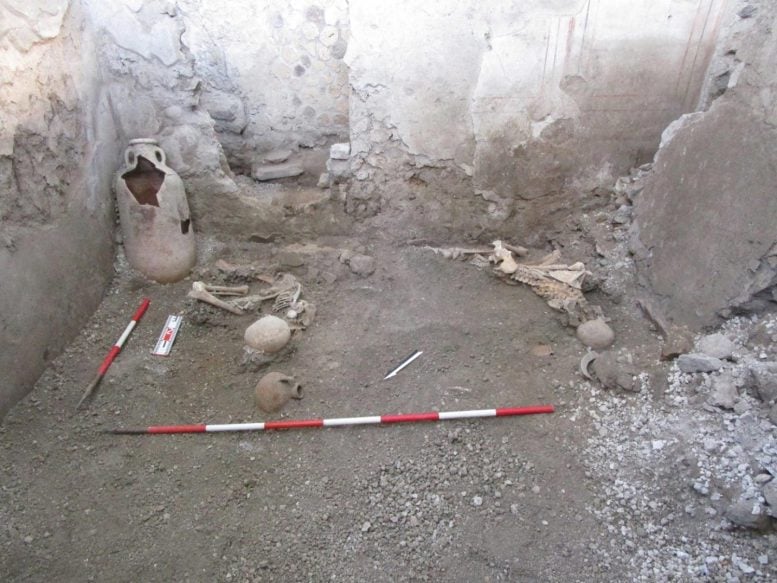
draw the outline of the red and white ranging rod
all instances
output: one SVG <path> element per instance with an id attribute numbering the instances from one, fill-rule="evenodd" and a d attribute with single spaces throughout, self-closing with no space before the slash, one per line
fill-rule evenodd
<path id="1" fill-rule="evenodd" d="M 121 350 L 123 345 L 149 306 L 150 302 L 149 298 L 144 298 L 124 331 L 117 341 L 112 347 L 103 361 L 99 368 L 95 378 L 86 389 L 76 408 L 80 408 L 85 401 L 91 395 L 106 373 L 113 361 Z"/>
<path id="2" fill-rule="evenodd" d="M 443 412 L 433 412 L 322 419 L 321 418 L 249 423 L 151 426 L 143 428 L 122 428 L 105 431 L 112 434 L 169 434 L 253 431 L 332 427 L 379 424 L 387 424 L 428 421 L 515 416 L 554 413 L 554 405 L 536 405 L 534 406 Z"/>

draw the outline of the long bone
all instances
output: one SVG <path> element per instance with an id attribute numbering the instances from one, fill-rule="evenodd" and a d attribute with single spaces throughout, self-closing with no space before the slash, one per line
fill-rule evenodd
<path id="1" fill-rule="evenodd" d="M 228 311 L 237 315 L 242 315 L 243 311 L 236 307 L 214 296 L 214 295 L 207 291 L 206 286 L 203 282 L 196 281 L 192 283 L 192 288 L 188 293 L 188 297 L 204 302 Z"/>
<path id="2" fill-rule="evenodd" d="M 215 295 L 230 296 L 243 296 L 247 294 L 249 290 L 249 285 L 235 286 L 228 286 L 212 285 L 202 282 L 198 282 L 203 284 L 205 290 Z"/>

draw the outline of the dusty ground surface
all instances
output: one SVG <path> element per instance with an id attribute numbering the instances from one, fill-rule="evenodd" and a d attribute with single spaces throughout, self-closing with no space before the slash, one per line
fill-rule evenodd
<path id="1" fill-rule="evenodd" d="M 763 532 L 739 527 L 722 517 L 737 483 L 759 474 L 758 488 L 769 481 L 775 433 L 766 405 L 742 393 L 740 412 L 712 409 L 697 397 L 707 380 L 677 373 L 659 361 L 660 339 L 637 309 L 625 284 L 629 267 L 616 227 L 594 215 L 580 219 L 580 231 L 559 242 L 567 260 L 582 260 L 607 275 L 591 297 L 613 321 L 620 358 L 639 373 L 640 394 L 605 391 L 579 374 L 579 360 L 586 350 L 543 301 L 523 286 L 508 286 L 484 269 L 442 258 L 365 224 L 354 225 L 326 204 L 315 204 L 288 219 L 300 228 L 280 238 L 201 239 L 199 278 L 236 284 L 212 266 L 217 259 L 255 266 L 253 273 L 291 272 L 304 284 L 304 298 L 316 305 L 317 317 L 309 329 L 295 333 L 288 350 L 261 372 L 243 364 L 243 332 L 257 314 L 236 316 L 185 298 L 191 281 L 165 286 L 151 284 L 122 267 L 97 313 L 70 348 L 45 372 L 34 391 L 8 415 L 0 432 L 0 577 L 5 581 L 404 581 L 482 581 L 767 580 L 775 578 L 775 539 L 767 518 Z M 527 405 L 554 403 L 555 415 L 410 425 L 260 433 L 165 436 L 115 436 L 100 432 L 114 427 L 182 423 L 228 423 L 274 418 L 330 417 Z M 266 417 L 253 407 L 253 389 L 261 374 L 278 369 L 302 381 L 305 397 Z M 151 298 L 150 309 L 125 346 L 85 412 L 73 411 L 81 393 L 143 297 Z M 149 354 L 168 314 L 183 313 L 185 323 L 168 358 Z M 369 276 L 357 275 L 337 259 L 345 249 L 375 258 L 377 270 Z M 755 344 L 744 323 L 733 334 L 742 358 L 772 349 Z M 380 380 L 398 361 L 416 348 L 425 354 L 392 380 Z M 748 459 L 729 466 L 720 461 L 730 449 Z M 535 355 L 537 344 L 551 347 L 552 355 Z M 253 291 L 266 286 L 248 275 Z M 726 466 L 718 481 L 708 474 Z"/>

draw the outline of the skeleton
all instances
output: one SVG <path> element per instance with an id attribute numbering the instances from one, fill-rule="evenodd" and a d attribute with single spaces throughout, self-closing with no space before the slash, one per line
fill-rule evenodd
<path id="1" fill-rule="evenodd" d="M 528 251 L 525 247 L 513 246 L 498 240 L 493 242 L 493 249 L 467 248 L 439 248 L 427 246 L 425 248 L 448 259 L 457 259 L 471 255 L 471 262 L 479 267 L 483 266 L 486 261 L 483 255 L 488 254 L 488 264 L 495 265 L 495 272 L 507 277 L 507 283 L 522 283 L 530 286 L 534 292 L 545 300 L 550 307 L 566 314 L 571 326 L 601 316 L 601 309 L 588 303 L 581 289 L 585 277 L 591 274 L 580 261 L 571 265 L 558 263 L 560 255 L 558 251 L 552 253 L 536 264 L 523 264 L 516 261 L 514 255 L 521 257 L 528 255 Z"/>
<path id="2" fill-rule="evenodd" d="M 539 264 L 519 264 L 513 259 L 512 252 L 503 245 L 501 241 L 495 241 L 491 261 L 496 264 L 496 270 L 519 282 L 530 286 L 534 292 L 545 300 L 551 308 L 566 313 L 570 319 L 570 324 L 574 325 L 602 315 L 599 307 L 588 304 L 581 289 L 584 278 L 591 273 L 585 269 L 584 263 L 579 262 L 569 265 L 557 263 L 560 255 L 557 250 L 547 256 Z"/>
<path id="3" fill-rule="evenodd" d="M 249 289 L 248 285 L 236 286 L 225 286 L 211 285 L 200 281 L 194 282 L 188 296 L 192 298 L 226 310 L 237 315 L 242 315 L 248 311 L 254 311 L 265 301 L 274 299 L 272 308 L 273 312 L 285 312 L 285 319 L 299 321 L 292 329 L 303 329 L 311 323 L 316 313 L 315 305 L 300 298 L 302 291 L 302 286 L 293 275 L 284 273 L 272 278 L 259 277 L 265 282 L 273 284 L 259 294 L 247 295 Z M 240 296 L 227 301 L 222 300 L 215 296 Z"/>

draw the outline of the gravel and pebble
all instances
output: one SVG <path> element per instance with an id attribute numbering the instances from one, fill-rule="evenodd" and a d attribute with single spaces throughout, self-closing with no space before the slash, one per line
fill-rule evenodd
<path id="1" fill-rule="evenodd" d="M 635 581 L 701 580 L 724 581 L 774 581 L 777 540 L 771 515 L 777 515 L 777 426 L 770 418 L 770 395 L 758 390 L 757 373 L 766 374 L 777 360 L 774 339 L 777 329 L 777 314 L 729 320 L 716 335 L 698 337 L 691 359 L 679 359 L 669 368 L 667 389 L 663 395 L 648 391 L 630 396 L 601 389 L 587 382 L 578 386 L 580 400 L 567 416 L 592 419 L 595 430 L 585 447 L 584 458 L 589 472 L 600 484 L 598 503 L 588 509 L 608 526 L 612 539 L 594 544 L 592 549 L 604 564 L 626 561 Z M 711 358 L 714 366 L 683 366 L 683 362 L 708 363 Z"/>

